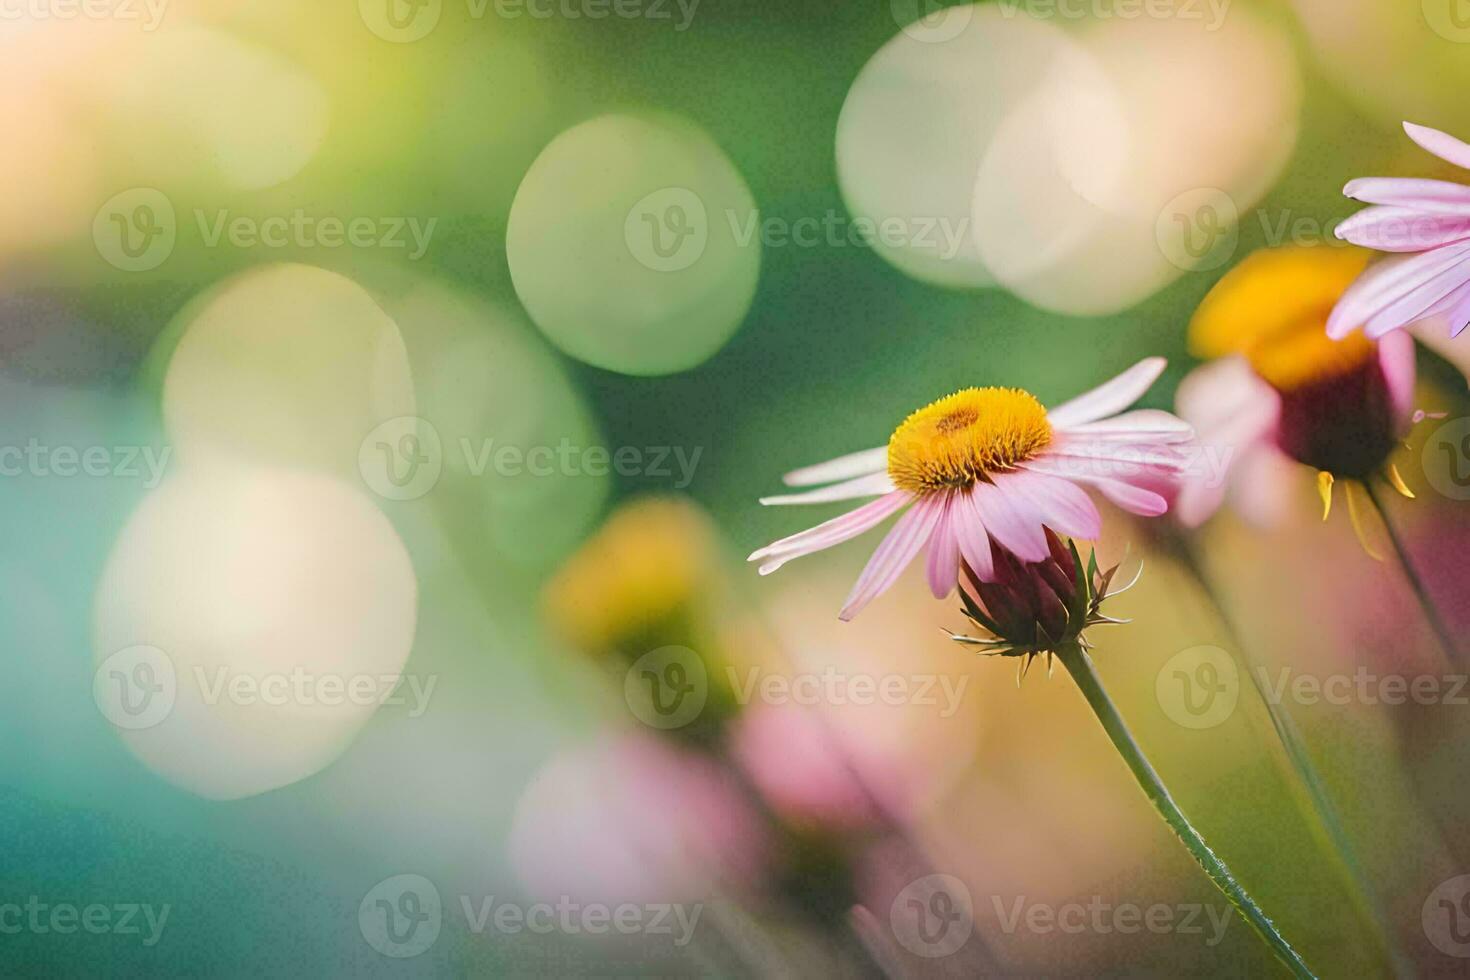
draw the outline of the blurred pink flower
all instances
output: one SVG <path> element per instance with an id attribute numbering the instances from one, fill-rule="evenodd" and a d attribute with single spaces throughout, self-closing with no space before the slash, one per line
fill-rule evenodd
<path id="1" fill-rule="evenodd" d="M 736 724 L 731 750 L 733 757 L 775 810 L 790 820 L 829 827 L 856 828 L 877 822 L 903 805 L 911 796 L 905 785 L 914 780 L 911 773 L 906 779 L 900 759 L 881 759 L 871 746 L 865 747 L 844 736 L 839 728 L 813 711 L 792 704 L 763 704 L 747 709 Z"/>
<path id="2" fill-rule="evenodd" d="M 758 880 L 765 860 L 764 824 L 727 773 L 706 757 L 640 732 L 604 736 L 605 740 L 564 751 L 544 766 L 518 802 L 508 843 L 512 868 L 534 895 L 613 904 L 707 900 L 724 889 L 752 885 Z"/>
<path id="3" fill-rule="evenodd" d="M 787 474 L 788 486 L 831 485 L 802 493 L 763 498 L 762 504 L 813 504 L 877 496 L 856 510 L 758 550 L 750 556 L 764 576 L 792 560 L 852 539 L 913 503 L 880 544 L 845 603 L 839 617 L 847 621 L 893 584 L 909 564 L 928 544 L 928 582 L 935 598 L 945 598 L 955 589 L 961 559 L 984 581 L 995 581 L 990 539 L 1026 562 L 1043 561 L 1049 554 L 1044 527 L 1071 538 L 1096 539 L 1102 530 L 1099 512 L 1080 484 L 1090 484 L 1120 508 L 1141 516 L 1156 516 L 1168 510 L 1168 499 L 1154 489 L 1159 481 L 1174 481 L 1185 464 L 1174 447 L 1193 438 L 1192 428 L 1172 414 L 1154 409 L 1125 412 L 1156 380 L 1166 364 L 1162 358 L 1148 358 L 1103 385 L 1048 412 L 1028 391 L 1002 388 L 964 389 L 911 414 L 894 432 L 887 446 L 859 452 Z"/>
<path id="4" fill-rule="evenodd" d="M 1205 467 L 1183 484 L 1176 503 L 1176 516 L 1186 527 L 1200 526 L 1229 498 L 1235 511 L 1256 526 L 1274 526 L 1283 518 L 1293 482 L 1299 478 L 1298 463 L 1342 476 L 1360 477 L 1377 468 L 1414 419 L 1412 401 L 1415 380 L 1414 343 L 1406 333 L 1385 337 L 1378 345 L 1376 356 L 1351 378 L 1328 378 L 1322 383 L 1283 394 L 1260 377 L 1243 355 L 1224 357 L 1196 368 L 1181 383 L 1176 395 L 1177 413 L 1195 427 L 1201 447 L 1215 454 L 1219 468 Z"/>
<path id="5" fill-rule="evenodd" d="M 1447 318 L 1451 336 L 1457 336 L 1470 322 L 1470 186 L 1432 179 L 1375 177 L 1351 180 L 1343 189 L 1346 196 L 1372 205 L 1337 226 L 1336 237 L 1382 252 L 1404 253 L 1371 266 L 1344 294 L 1327 321 L 1328 336 L 1341 339 L 1360 327 L 1371 340 L 1424 319 Z M 1437 130 L 1405 122 L 1403 127 L 1412 140 L 1442 160 L 1470 170 L 1470 145 Z"/>

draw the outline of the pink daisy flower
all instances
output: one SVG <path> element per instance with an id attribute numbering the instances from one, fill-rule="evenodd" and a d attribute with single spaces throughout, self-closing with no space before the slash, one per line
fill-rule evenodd
<path id="1" fill-rule="evenodd" d="M 1173 511 L 1186 527 L 1198 526 L 1227 500 L 1251 523 L 1270 527 L 1283 517 L 1302 463 L 1316 470 L 1325 509 L 1329 508 L 1334 481 L 1360 482 L 1383 475 L 1398 489 L 1404 485 L 1389 459 L 1414 421 L 1415 349 L 1410 333 L 1394 332 L 1375 342 L 1357 332 L 1334 340 L 1323 329 L 1331 310 L 1364 269 L 1370 255 L 1360 249 L 1326 249 L 1301 246 L 1264 249 L 1252 253 L 1221 279 L 1201 303 L 1189 326 L 1191 352 L 1211 360 L 1188 374 L 1177 390 L 1176 411 L 1196 429 L 1198 445 L 1214 465 L 1184 481 Z"/>
<path id="2" fill-rule="evenodd" d="M 1449 319 L 1451 336 L 1457 336 L 1470 321 L 1470 186 L 1440 180 L 1378 177 L 1352 180 L 1343 190 L 1347 197 L 1373 205 L 1342 222 L 1335 230 L 1337 237 L 1381 252 L 1402 253 L 1373 265 L 1346 291 L 1326 322 L 1328 335 L 1338 340 L 1361 326 L 1368 338 L 1377 339 L 1392 331 L 1434 317 Z M 1440 131 L 1406 122 L 1403 126 L 1411 139 L 1442 160 L 1470 170 L 1470 145 Z"/>
<path id="3" fill-rule="evenodd" d="M 927 574 L 935 598 L 946 598 L 956 587 L 961 561 L 984 583 L 998 580 L 991 542 L 1025 562 L 1042 562 L 1050 556 L 1046 528 L 1075 539 L 1096 539 L 1102 530 L 1099 512 L 1082 485 L 1091 486 L 1120 508 L 1142 516 L 1159 516 L 1169 508 L 1164 490 L 1178 481 L 1185 459 L 1174 447 L 1193 438 L 1190 425 L 1161 410 L 1125 411 L 1152 385 L 1165 367 L 1163 358 L 1148 358 L 1100 387 L 1048 411 L 1028 391 L 1008 388 L 967 388 L 912 413 L 894 432 L 888 444 L 792 472 L 784 478 L 789 487 L 826 485 L 806 492 L 763 498 L 764 505 L 811 504 L 876 497 L 853 511 L 753 552 L 761 574 L 770 574 L 789 561 L 845 542 L 903 511 L 864 569 L 839 615 L 846 621 L 893 585 L 915 557 L 928 545 Z"/>

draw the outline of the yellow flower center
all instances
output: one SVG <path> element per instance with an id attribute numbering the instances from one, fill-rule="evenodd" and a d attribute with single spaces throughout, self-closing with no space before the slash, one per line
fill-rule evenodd
<path id="1" fill-rule="evenodd" d="M 1044 408 L 1033 395 L 1023 390 L 993 387 L 964 389 L 914 412 L 895 429 L 888 446 L 888 472 L 896 487 L 919 495 L 951 487 L 968 486 L 989 473 L 1008 469 L 1035 456 L 1050 443 L 1053 433 Z"/>
<path id="2" fill-rule="evenodd" d="M 1348 375 L 1360 369 L 1375 357 L 1376 345 L 1357 330 L 1342 340 L 1333 340 L 1325 334 L 1325 318 L 1312 317 L 1259 340 L 1247 350 L 1246 356 L 1256 373 L 1279 391 L 1288 393 L 1314 383 Z"/>
<path id="3" fill-rule="evenodd" d="M 1335 304 L 1366 267 L 1371 253 L 1364 249 L 1290 246 L 1260 250 L 1248 256 L 1218 282 L 1200 305 L 1191 322 L 1189 334 L 1191 352 L 1203 359 L 1244 353 L 1258 375 L 1278 390 L 1287 393 L 1305 386 L 1351 373 L 1372 359 L 1376 347 L 1358 331 L 1339 342 L 1326 337 L 1325 323 Z"/>

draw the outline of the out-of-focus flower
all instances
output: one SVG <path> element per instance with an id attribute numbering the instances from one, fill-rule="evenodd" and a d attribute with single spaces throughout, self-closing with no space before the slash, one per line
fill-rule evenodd
<path id="1" fill-rule="evenodd" d="M 832 485 L 801 493 L 763 498 L 762 504 L 803 504 L 878 497 L 853 511 L 758 550 L 750 556 L 764 576 L 791 560 L 848 541 L 913 503 L 876 550 L 839 615 L 846 621 L 890 587 L 927 543 L 929 585 L 936 598 L 946 598 L 955 588 L 962 559 L 982 582 L 998 580 L 991 540 L 1024 562 L 1042 562 L 1049 556 L 1046 527 L 1073 538 L 1096 539 L 1102 527 L 1098 510 L 1080 484 L 1092 485 L 1120 508 L 1141 516 L 1156 516 L 1168 510 L 1168 499 L 1157 491 L 1158 482 L 1176 479 L 1185 464 L 1176 447 L 1194 436 L 1189 425 L 1167 412 L 1146 409 L 1125 412 L 1159 376 L 1166 362 L 1149 357 L 1102 386 L 1049 411 L 1027 391 L 1010 388 L 967 388 L 911 414 L 894 432 L 887 446 L 852 454 L 786 475 L 788 486 Z"/>
<path id="2" fill-rule="evenodd" d="M 709 900 L 717 891 L 755 884 L 765 864 L 765 831 L 759 815 L 752 810 L 727 772 L 706 756 L 641 733 L 607 736 L 605 741 L 569 750 L 551 760 L 536 777 L 518 802 L 508 844 L 512 867 L 529 890 L 540 897 L 565 896 L 582 902 L 635 903 Z"/>
<path id="3" fill-rule="evenodd" d="M 715 542 L 707 517 L 692 504 L 679 498 L 654 497 L 637 500 L 618 509 L 599 530 L 554 576 L 544 592 L 545 613 L 556 629 L 581 650 L 598 654 L 620 650 L 638 656 L 652 647 L 672 643 L 690 643 L 689 626 L 715 580 Z"/>
<path id="4" fill-rule="evenodd" d="M 880 823 L 885 810 L 897 809 L 907 801 L 906 776 L 897 760 L 855 759 L 862 748 L 815 712 L 792 704 L 761 704 L 746 711 L 735 725 L 731 746 L 732 756 L 779 815 L 798 824 L 843 828 L 859 828 Z M 866 782 L 877 773 L 884 778 L 881 786 Z"/>
<path id="5" fill-rule="evenodd" d="M 1322 327 L 1334 304 L 1363 269 L 1369 256 L 1361 250 L 1290 247 L 1258 250 L 1225 276 L 1206 297 L 1190 325 L 1190 348 L 1196 356 L 1217 359 L 1193 371 L 1180 385 L 1175 404 L 1180 415 L 1195 426 L 1202 450 L 1214 458 L 1215 472 L 1186 481 L 1177 504 L 1177 515 L 1186 526 L 1198 526 L 1219 508 L 1228 492 L 1245 518 L 1266 525 L 1279 519 L 1294 475 L 1293 461 L 1317 468 L 1325 509 L 1330 507 L 1332 484 L 1339 478 L 1361 481 L 1380 474 L 1407 492 L 1388 459 L 1413 421 L 1414 343 L 1407 333 L 1392 334 L 1375 343 L 1359 333 L 1332 340 Z"/>
<path id="6" fill-rule="evenodd" d="M 1342 222 L 1335 231 L 1339 238 L 1380 251 L 1404 254 L 1372 266 L 1343 294 L 1327 321 L 1327 335 L 1340 339 L 1360 328 L 1372 340 L 1424 319 L 1447 317 L 1452 337 L 1458 335 L 1470 321 L 1470 186 L 1439 180 L 1399 178 L 1359 178 L 1344 187 L 1345 196 L 1373 205 Z M 1470 145 L 1437 130 L 1405 122 L 1403 127 L 1414 142 L 1448 163 L 1470 170 Z"/>
<path id="7" fill-rule="evenodd" d="M 995 581 L 985 581 L 973 576 L 966 564 L 967 580 L 960 593 L 968 617 L 992 635 L 988 640 L 952 634 L 957 642 L 985 647 L 986 654 L 1021 658 L 1017 675 L 1018 684 L 1036 656 L 1045 654 L 1050 669 L 1055 651 L 1071 645 L 1089 646 L 1083 632 L 1091 626 L 1123 622 L 1104 616 L 1100 610 L 1118 566 L 1100 572 L 1094 555 L 1085 566 L 1074 544 L 1064 543 L 1049 527 L 1046 531 L 1049 555 L 1040 562 L 1022 562 L 999 546 L 993 549 Z"/>

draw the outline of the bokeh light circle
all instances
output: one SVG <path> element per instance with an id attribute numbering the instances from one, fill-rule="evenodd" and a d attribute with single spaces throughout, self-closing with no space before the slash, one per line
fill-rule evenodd
<path id="1" fill-rule="evenodd" d="M 898 222 L 905 234 L 874 240 L 877 253 L 910 276 L 945 287 L 980 287 L 994 284 L 983 265 L 969 229 L 973 191 L 985 147 L 1008 112 L 1044 77 L 1072 43 L 1061 28 L 990 4 L 952 7 L 918 22 L 926 30 L 903 30 L 868 61 L 847 95 L 837 127 L 836 163 L 843 196 L 853 216 L 877 222 Z"/>
<path id="2" fill-rule="evenodd" d="M 507 256 L 516 291 L 535 324 L 562 350 L 593 365 L 634 375 L 660 375 L 695 367 L 719 350 L 738 329 L 752 303 L 760 266 L 759 217 L 753 197 L 732 162 L 705 132 L 671 116 L 608 114 L 561 132 L 540 154 L 521 183 L 511 209 L 507 237 Z"/>
<path id="3" fill-rule="evenodd" d="M 415 632 L 417 585 L 409 556 L 394 530 L 363 492 L 331 477 L 273 468 L 210 466 L 183 468 L 142 501 L 115 544 L 96 592 L 94 649 L 98 664 L 137 646 L 161 650 L 173 670 L 173 703 L 164 717 L 138 729 L 118 728 L 129 750 L 159 775 L 190 792 L 217 799 L 238 798 L 283 786 L 319 771 L 343 751 L 394 686 L 407 661 Z M 152 688 L 147 684 L 125 694 L 136 707 Z"/>
<path id="4" fill-rule="evenodd" d="M 358 284 L 336 273 L 306 265 L 280 264 L 254 269 L 225 281 L 188 306 L 158 343 L 178 342 L 170 354 L 160 349 L 157 358 L 169 357 L 162 387 L 162 411 L 167 432 L 181 456 L 221 455 L 296 465 L 356 477 L 363 438 L 386 420 L 414 414 L 413 381 L 403 340 L 395 323 Z"/>

